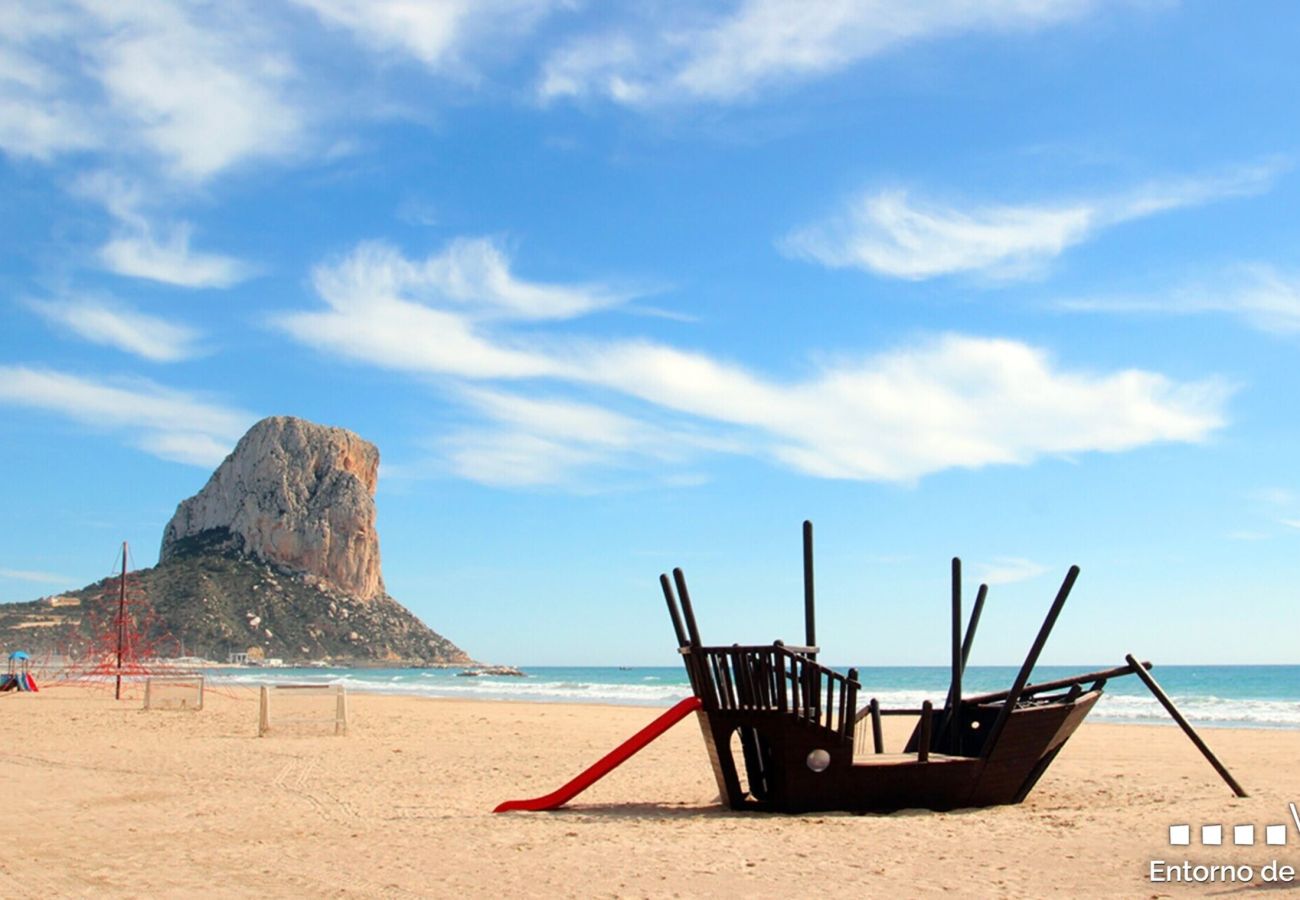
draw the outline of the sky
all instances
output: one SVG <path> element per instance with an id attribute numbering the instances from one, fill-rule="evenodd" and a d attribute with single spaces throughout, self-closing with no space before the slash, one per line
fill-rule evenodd
<path id="1" fill-rule="evenodd" d="M 0 601 L 25 601 L 105 577 L 124 539 L 137 566 L 153 565 L 166 521 L 261 416 L 292 415 L 352 430 L 381 448 L 378 523 L 388 592 L 479 660 L 524 664 L 676 664 L 658 573 L 684 568 L 707 644 L 802 639 L 801 522 L 815 522 L 819 642 L 828 661 L 872 666 L 944 663 L 951 557 L 962 557 L 968 608 L 979 581 L 991 586 L 971 664 L 1018 664 L 1071 563 L 1083 570 L 1042 662 L 1119 665 L 1128 650 L 1160 663 L 1293 663 L 1300 563 L 1300 331 L 1299 10 L 1293 4 L 1131 0 L 588 2 L 581 0 L 312 0 L 122 4 L 18 1 L 0 8 L 0 499 Z"/>

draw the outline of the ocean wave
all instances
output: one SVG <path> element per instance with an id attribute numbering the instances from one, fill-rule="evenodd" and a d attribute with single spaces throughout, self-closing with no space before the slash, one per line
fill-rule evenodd
<path id="1" fill-rule="evenodd" d="M 262 670 L 221 673 L 219 680 L 229 684 L 344 683 L 350 690 L 402 695 L 508 701 L 554 702 L 665 707 L 691 694 L 684 680 L 652 677 L 623 682 L 537 675 L 524 678 L 488 676 L 461 678 L 445 671 L 368 673 L 364 670 L 300 671 Z M 1179 710 L 1194 724 L 1210 726 L 1300 728 L 1300 703 L 1294 700 L 1227 698 L 1209 694 L 1173 695 Z M 1156 700 L 1148 695 L 1105 692 L 1089 718 L 1094 722 L 1165 723 L 1171 720 Z M 899 689 L 860 693 L 861 706 L 874 696 L 884 708 L 918 709 L 924 700 L 942 703 L 942 695 L 930 690 Z"/>
<path id="2" fill-rule="evenodd" d="M 1206 695 L 1200 696 L 1173 697 L 1174 703 L 1182 714 L 1193 723 L 1211 725 L 1300 728 L 1300 704 L 1295 701 L 1260 699 L 1229 699 Z M 1093 718 L 1103 721 L 1132 722 L 1165 722 L 1170 720 L 1165 710 L 1153 697 L 1135 696 L 1105 693 L 1094 710 Z"/>
<path id="3" fill-rule="evenodd" d="M 342 683 L 350 690 L 403 695 L 473 699 L 587 703 L 619 705 L 667 706 L 689 695 L 691 690 L 687 684 L 659 683 L 636 683 L 616 684 L 582 681 L 482 676 L 471 678 L 458 678 L 441 674 L 421 673 L 415 676 L 375 677 L 356 672 L 307 675 L 264 671 L 253 673 L 241 673 L 219 676 L 224 683 L 248 685 L 261 684 L 323 684 Z"/>

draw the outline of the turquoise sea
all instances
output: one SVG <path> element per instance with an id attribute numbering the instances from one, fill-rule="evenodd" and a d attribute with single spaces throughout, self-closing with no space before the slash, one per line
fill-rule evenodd
<path id="1" fill-rule="evenodd" d="M 209 673 L 216 681 L 236 684 L 342 682 L 351 690 L 421 696 L 667 707 L 690 693 L 682 667 L 539 667 L 525 668 L 526 677 L 490 676 L 463 677 L 454 669 L 220 669 Z M 1300 728 L 1300 666 L 1157 666 L 1152 672 L 1188 719 L 1197 724 L 1224 727 Z M 874 695 L 887 707 L 916 707 L 927 698 L 941 705 L 949 683 L 947 667 L 859 667 L 863 703 Z M 1089 718 L 1093 721 L 1160 723 L 1171 721 L 1135 676 L 1110 680 L 1103 697 Z M 1017 671 L 1015 666 L 971 667 L 964 677 L 965 692 L 972 694 L 1008 689 Z M 1114 666 L 1099 664 L 1064 667 L 1039 666 L 1032 680 L 1039 682 Z M 834 666 L 844 672 L 849 666 Z"/>

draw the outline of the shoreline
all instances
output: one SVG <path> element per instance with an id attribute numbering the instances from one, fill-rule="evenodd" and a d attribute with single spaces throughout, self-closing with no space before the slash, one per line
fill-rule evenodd
<path id="1" fill-rule="evenodd" d="M 552 667 L 524 671 L 532 677 L 488 674 L 475 678 L 459 678 L 448 668 L 432 676 L 429 669 L 275 668 L 222 666 L 215 672 L 206 668 L 192 673 L 204 675 L 209 685 L 233 688 L 290 682 L 298 683 L 343 681 L 350 693 L 412 698 L 423 697 L 489 702 L 518 702 L 648 710 L 665 709 L 690 694 L 689 684 L 675 680 L 678 670 L 666 667 L 638 670 L 657 672 L 653 685 L 636 681 L 625 683 L 603 682 L 572 683 L 559 675 L 584 671 L 582 667 Z M 1253 730 L 1291 732 L 1300 730 L 1300 699 L 1191 697 L 1170 690 L 1181 710 L 1197 729 Z M 1112 682 L 1088 719 L 1089 723 L 1146 726 L 1169 726 L 1175 723 L 1137 683 L 1126 687 Z M 921 699 L 942 700 L 939 692 L 911 687 L 860 694 L 860 698 L 879 695 L 883 705 L 919 707 Z M 37 682 L 57 690 L 62 683 L 33 666 Z M 382 680 L 366 678 L 373 671 L 405 674 Z M 589 671 L 610 672 L 609 667 L 589 667 Z M 130 680 L 140 679 L 142 692 L 144 676 L 127 676 Z M 85 684 L 74 678 L 66 684 Z M 933 667 L 915 667 L 920 672 Z"/>
<path id="2" fill-rule="evenodd" d="M 554 707 L 571 707 L 577 710 L 605 709 L 650 716 L 671 706 L 673 702 L 666 702 L 662 706 L 602 700 L 581 701 L 562 698 L 553 699 L 455 696 L 386 690 L 376 687 L 347 685 L 347 696 L 387 698 L 402 700 L 457 704 L 485 704 L 493 706 Z M 1300 726 L 1252 723 L 1236 725 L 1192 721 L 1197 732 L 1227 732 L 1300 733 Z M 1150 721 L 1114 720 L 1092 714 L 1088 717 L 1081 727 L 1102 726 L 1120 728 L 1179 728 L 1171 717 Z M 52 682 L 41 687 L 40 694 L 50 699 L 60 699 L 59 694 L 69 690 L 94 696 L 112 687 L 92 686 L 83 682 L 67 683 Z M 259 685 L 242 682 L 228 683 L 208 682 L 208 692 L 247 692 L 248 696 L 255 699 Z M 138 708 L 143 692 L 143 682 L 132 683 L 132 695 L 117 701 L 124 708 Z M 26 695 L 11 693 L 0 696 L 0 700 Z M 87 699 L 81 696 L 67 699 Z"/>

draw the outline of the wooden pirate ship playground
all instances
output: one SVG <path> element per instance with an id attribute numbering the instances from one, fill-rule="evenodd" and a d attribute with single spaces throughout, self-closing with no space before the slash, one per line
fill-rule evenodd
<path id="1" fill-rule="evenodd" d="M 812 525 L 803 525 L 805 644 L 704 645 L 682 569 L 659 578 L 692 693 L 557 791 L 541 797 L 503 802 L 494 811 L 554 809 L 564 804 L 691 713 L 696 715 L 722 800 L 733 809 L 781 812 L 838 810 L 886 812 L 906 808 L 950 809 L 1017 803 L 1023 801 L 1100 698 L 1109 679 L 1137 675 L 1239 797 L 1246 794 L 1174 706 L 1148 671 L 1152 666 L 1128 655 L 1124 666 L 1033 684 L 1029 680 L 1080 571 L 1070 568 L 1011 686 L 1006 691 L 968 696 L 961 685 L 988 588 L 981 584 L 968 619 L 964 619 L 960 560 L 952 560 L 951 682 L 941 706 L 926 700 L 919 709 L 883 709 L 874 697 L 865 703 L 857 669 L 842 674 L 820 663 L 815 631 Z M 910 737 L 899 752 L 884 752 L 882 719 L 905 715 L 917 720 Z"/>

